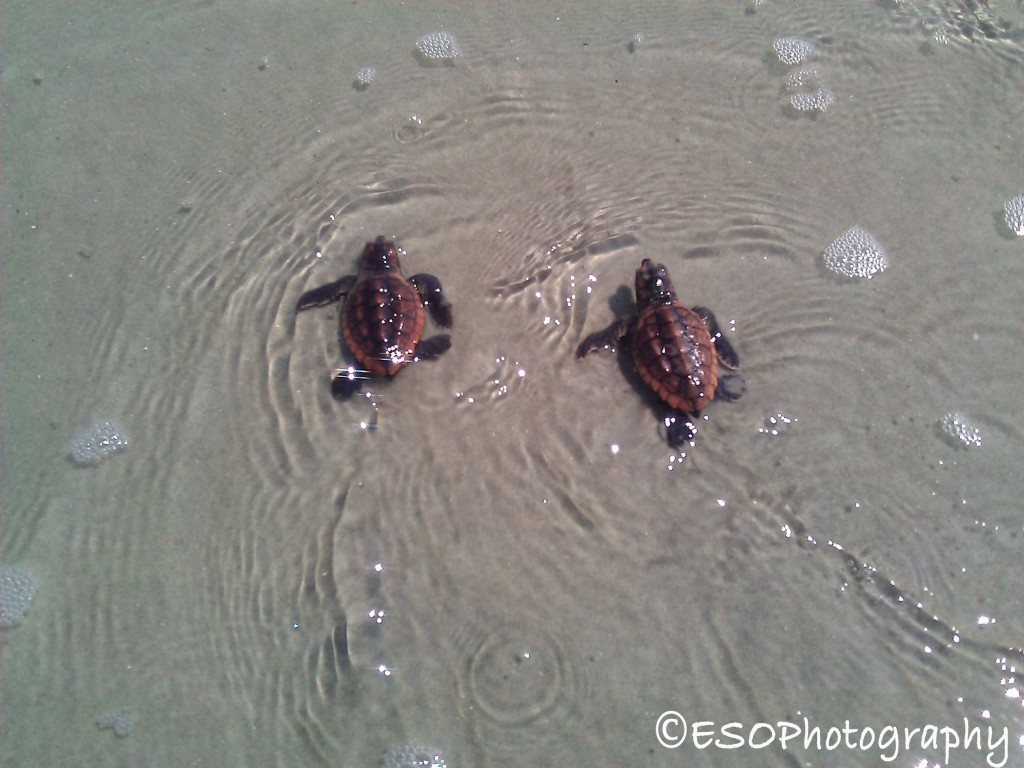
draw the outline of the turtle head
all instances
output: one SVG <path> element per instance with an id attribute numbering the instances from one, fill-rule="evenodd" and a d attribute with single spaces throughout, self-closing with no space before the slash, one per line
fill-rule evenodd
<path id="1" fill-rule="evenodd" d="M 398 250 L 393 242 L 382 236 L 378 236 L 375 241 L 366 243 L 361 259 L 360 270 L 377 271 L 391 271 L 400 269 Z"/>
<path id="2" fill-rule="evenodd" d="M 676 294 L 671 279 L 666 268 L 663 264 L 657 264 L 649 259 L 644 259 L 640 268 L 636 271 L 635 282 L 636 299 L 639 312 L 650 306 L 676 303 Z"/>

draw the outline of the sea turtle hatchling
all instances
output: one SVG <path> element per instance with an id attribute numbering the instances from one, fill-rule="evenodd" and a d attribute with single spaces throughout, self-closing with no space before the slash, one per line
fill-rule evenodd
<path id="1" fill-rule="evenodd" d="M 371 375 L 391 377 L 410 362 L 437 357 L 449 349 L 452 343 L 447 333 L 422 340 L 425 307 L 438 327 L 449 328 L 452 324 L 452 310 L 443 293 L 439 280 L 430 274 L 416 274 L 407 279 L 402 275 L 397 247 L 392 242 L 380 236 L 365 245 L 357 275 L 350 275 L 306 292 L 299 299 L 295 310 L 300 311 L 342 300 L 345 304 L 339 314 L 340 335 L 363 371 L 351 365 L 336 375 L 332 382 L 332 395 L 337 398 L 346 398 L 358 391 L 364 379 Z"/>
<path id="2" fill-rule="evenodd" d="M 737 400 L 743 393 L 745 385 L 739 374 L 719 375 L 719 364 L 728 369 L 739 369 L 739 359 L 730 342 L 724 337 L 712 312 L 704 307 L 687 308 L 680 304 L 666 267 L 645 258 L 635 276 L 636 316 L 618 319 L 607 328 L 589 336 L 577 347 L 576 356 L 580 360 L 593 351 L 615 348 L 622 339 L 631 352 L 635 368 L 641 378 L 669 408 L 664 420 L 669 444 L 677 448 L 692 439 L 696 429 L 690 417 L 696 419 L 704 407 L 717 396 L 727 400 Z"/>

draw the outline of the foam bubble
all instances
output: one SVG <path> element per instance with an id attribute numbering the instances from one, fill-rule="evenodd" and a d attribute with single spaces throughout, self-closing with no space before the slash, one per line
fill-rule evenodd
<path id="1" fill-rule="evenodd" d="M 797 111 L 816 111 L 823 112 L 836 101 L 836 97 L 832 91 L 823 87 L 811 92 L 801 91 L 791 95 L 791 104 Z"/>
<path id="2" fill-rule="evenodd" d="M 100 714 L 96 720 L 97 727 L 102 730 L 107 729 L 112 729 L 116 736 L 123 738 L 130 734 L 134 725 L 134 719 L 129 708 L 123 706 L 108 710 Z"/>
<path id="3" fill-rule="evenodd" d="M 127 447 L 128 439 L 123 429 L 117 422 L 110 420 L 99 420 L 94 422 L 73 437 L 68 443 L 68 455 L 72 462 L 80 466 L 88 466 L 95 465 L 121 451 Z"/>
<path id="4" fill-rule="evenodd" d="M 1024 195 L 1020 195 L 1008 201 L 1004 205 L 1004 216 L 1007 226 L 1014 231 L 1017 236 L 1024 237 Z"/>
<path id="5" fill-rule="evenodd" d="M 961 411 L 951 411 L 940 419 L 940 424 L 942 431 L 957 444 L 969 447 L 980 447 L 982 443 L 980 431 L 971 424 Z"/>
<path id="6" fill-rule="evenodd" d="M 876 241 L 874 237 L 860 226 L 853 226 L 847 230 L 828 246 L 824 253 L 825 264 L 830 270 L 848 277 L 870 278 L 886 269 L 888 265 L 885 249 Z"/>
<path id="7" fill-rule="evenodd" d="M 793 108 L 799 111 L 824 111 L 836 101 L 836 97 L 830 89 L 826 88 L 816 69 L 801 69 L 791 73 L 787 81 L 787 91 L 790 95 L 790 101 Z"/>
<path id="8" fill-rule="evenodd" d="M 439 750 L 419 745 L 407 744 L 390 746 L 385 755 L 383 763 L 383 768 L 447 768 L 447 762 Z"/>
<path id="9" fill-rule="evenodd" d="M 32 574 L 27 568 L 20 566 L 9 566 L 0 564 L 0 628 L 7 628 L 12 627 L 21 621 L 37 591 L 37 584 Z"/>
<path id="10" fill-rule="evenodd" d="M 802 90 L 812 90 L 820 86 L 821 79 L 817 69 L 811 68 L 803 68 L 791 72 L 787 79 L 787 89 L 791 92 Z"/>
<path id="11" fill-rule="evenodd" d="M 795 37 L 778 37 L 773 42 L 773 48 L 780 61 L 789 65 L 793 65 L 801 63 L 813 52 L 814 48 L 813 44 L 803 38 Z"/>
<path id="12" fill-rule="evenodd" d="M 429 62 L 449 62 L 462 54 L 453 34 L 444 30 L 437 30 L 420 36 L 415 43 L 417 49 L 422 58 Z"/>
<path id="13" fill-rule="evenodd" d="M 357 90 L 364 90 L 372 83 L 376 76 L 377 72 L 374 67 L 363 67 L 356 72 L 354 85 Z"/>

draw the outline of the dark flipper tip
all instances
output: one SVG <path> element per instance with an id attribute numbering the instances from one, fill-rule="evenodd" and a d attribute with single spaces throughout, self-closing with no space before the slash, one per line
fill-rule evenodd
<path id="1" fill-rule="evenodd" d="M 345 297 L 355 280 L 354 276 L 346 276 L 338 280 L 305 292 L 298 300 L 296 306 L 296 311 L 322 306 L 340 300 Z"/>
<path id="2" fill-rule="evenodd" d="M 586 337 L 576 350 L 576 359 L 582 359 L 592 352 L 602 350 L 615 351 L 619 341 L 629 333 L 636 318 L 621 318 L 603 330 L 593 333 Z"/>
<path id="3" fill-rule="evenodd" d="M 346 399 L 357 393 L 361 388 L 365 374 L 354 369 L 350 368 L 341 372 L 332 380 L 331 389 L 332 396 L 336 399 Z"/>
<path id="4" fill-rule="evenodd" d="M 444 334 L 421 340 L 416 349 L 416 356 L 417 360 L 427 360 L 435 358 L 447 351 L 451 346 L 451 339 L 449 335 Z"/>
<path id="5" fill-rule="evenodd" d="M 716 397 L 729 401 L 734 401 L 738 400 L 745 394 L 746 388 L 746 383 L 744 377 L 739 374 L 725 374 L 718 377 L 718 387 L 716 391 Z"/>
<path id="6" fill-rule="evenodd" d="M 448 302 L 441 303 L 437 300 L 432 299 L 425 304 L 432 319 L 439 327 L 446 328 L 451 328 L 453 324 L 452 307 Z"/>
<path id="7" fill-rule="evenodd" d="M 714 344 L 719 361 L 724 367 L 735 370 L 741 366 L 737 353 L 731 343 L 724 335 L 713 312 L 706 307 L 696 306 L 691 309 L 704 320 Z"/>
<path id="8" fill-rule="evenodd" d="M 671 411 L 665 416 L 664 421 L 666 429 L 666 438 L 669 445 L 673 448 L 679 448 L 690 442 L 693 438 L 696 432 L 696 428 L 691 418 L 686 414 L 680 411 Z"/>
<path id="9" fill-rule="evenodd" d="M 409 279 L 419 295 L 422 303 L 435 323 L 439 326 L 445 328 L 450 328 L 453 322 L 452 315 L 452 308 L 445 297 L 441 284 L 437 277 L 429 274 L 422 273 L 411 276 Z"/>

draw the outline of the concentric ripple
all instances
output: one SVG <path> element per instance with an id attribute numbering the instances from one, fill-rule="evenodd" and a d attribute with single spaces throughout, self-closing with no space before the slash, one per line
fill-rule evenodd
<path id="1" fill-rule="evenodd" d="M 559 640 L 543 628 L 524 623 L 515 625 L 500 623 L 476 635 L 465 649 L 467 659 L 457 678 L 462 715 L 469 721 L 476 740 L 487 745 L 489 751 L 499 754 L 535 754 L 574 726 L 572 722 L 580 695 L 578 673 Z"/>
<path id="2" fill-rule="evenodd" d="M 570 707 L 575 694 L 571 667 L 566 664 L 561 650 L 553 638 L 543 633 L 508 627 L 496 631 L 486 637 L 469 662 L 465 683 L 465 693 L 474 706 L 496 724 L 505 728 L 515 728 L 529 725 L 543 718 L 547 720 L 566 716 L 557 712 Z"/>

